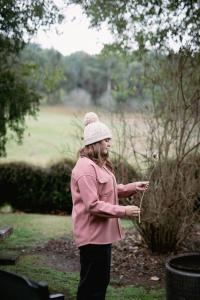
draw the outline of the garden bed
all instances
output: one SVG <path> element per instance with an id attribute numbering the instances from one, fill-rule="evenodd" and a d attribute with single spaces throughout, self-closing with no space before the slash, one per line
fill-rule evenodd
<path id="1" fill-rule="evenodd" d="M 146 288 L 164 288 L 165 284 L 165 263 L 167 256 L 183 252 L 191 251 L 200 246 L 200 231 L 198 227 L 193 230 L 193 232 L 177 251 L 173 253 L 160 255 L 152 254 L 142 242 L 139 233 L 134 229 L 126 230 L 125 238 L 120 242 L 113 244 L 112 271 L 112 285 L 129 285 L 142 286 Z M 79 252 L 72 238 L 65 238 L 52 240 L 41 246 L 34 249 L 34 252 L 39 253 L 45 256 L 47 264 L 61 271 L 67 271 L 71 272 L 75 271 L 79 271 Z M 191 242 L 193 239 L 194 243 Z"/>

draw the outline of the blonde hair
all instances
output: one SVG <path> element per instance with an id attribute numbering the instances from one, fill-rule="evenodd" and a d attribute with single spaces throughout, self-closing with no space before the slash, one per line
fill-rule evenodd
<path id="1" fill-rule="evenodd" d="M 101 167 L 104 165 L 111 171 L 114 173 L 114 171 L 112 163 L 110 162 L 108 153 L 106 154 L 103 153 L 102 149 L 102 145 L 101 141 L 88 145 L 84 146 L 83 148 L 79 150 L 78 155 L 82 157 L 87 157 L 93 161 L 99 166 Z"/>

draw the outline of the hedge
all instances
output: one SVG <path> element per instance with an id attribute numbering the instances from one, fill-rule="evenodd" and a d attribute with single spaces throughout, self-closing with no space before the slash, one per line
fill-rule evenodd
<path id="1" fill-rule="evenodd" d="M 72 203 L 70 191 L 70 182 L 71 170 L 75 162 L 67 159 L 63 160 L 45 167 L 34 166 L 24 162 L 13 162 L 0 164 L 0 192 L 1 196 L 0 201 L 0 206 L 6 204 L 10 204 L 14 210 L 18 209 L 26 212 L 49 213 L 63 211 L 70 214 L 72 209 Z"/>
<path id="2" fill-rule="evenodd" d="M 76 162 L 69 159 L 63 159 L 44 167 L 37 166 L 22 162 L 0 163 L 0 206 L 6 204 L 10 204 L 14 210 L 18 210 L 26 212 L 39 213 L 63 213 L 71 214 L 72 208 L 72 202 L 70 190 L 70 183 L 71 171 Z M 131 165 L 114 160 L 114 163 L 116 179 L 120 182 L 124 176 L 124 184 L 129 180 L 134 181 L 138 176 Z"/>

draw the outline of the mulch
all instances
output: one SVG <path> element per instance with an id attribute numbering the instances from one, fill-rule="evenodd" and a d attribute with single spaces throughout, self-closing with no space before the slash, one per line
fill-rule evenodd
<path id="1" fill-rule="evenodd" d="M 155 288 L 165 288 L 165 264 L 166 260 L 169 256 L 193 250 L 193 246 L 200 248 L 200 231 L 198 227 L 198 230 L 194 230 L 184 242 L 184 243 L 175 253 L 161 254 L 155 254 L 151 253 L 143 242 L 137 230 L 133 229 L 126 230 L 125 238 L 119 242 L 113 244 L 112 255 L 112 259 L 111 276 L 113 284 L 120 286 L 130 285 L 141 286 L 148 289 Z M 72 238 L 73 237 L 67 237 L 58 239 L 52 240 L 41 246 L 34 249 L 34 252 L 38 252 L 45 255 L 47 264 L 58 270 L 71 272 L 80 270 L 79 259 L 79 252 Z M 195 245 L 190 241 L 195 241 Z"/>

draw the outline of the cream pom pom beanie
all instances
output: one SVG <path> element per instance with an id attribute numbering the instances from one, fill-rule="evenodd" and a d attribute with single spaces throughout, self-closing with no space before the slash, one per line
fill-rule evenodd
<path id="1" fill-rule="evenodd" d="M 112 135 L 110 130 L 104 123 L 100 122 L 98 117 L 96 113 L 92 112 L 87 112 L 84 118 L 84 123 L 85 127 L 84 132 L 84 146 L 89 145 L 94 143 L 108 138 L 112 138 Z"/>

